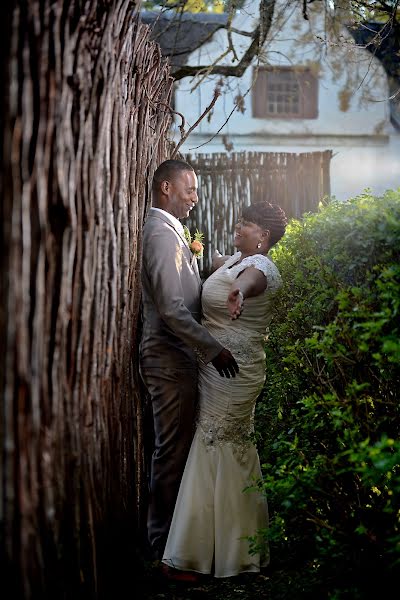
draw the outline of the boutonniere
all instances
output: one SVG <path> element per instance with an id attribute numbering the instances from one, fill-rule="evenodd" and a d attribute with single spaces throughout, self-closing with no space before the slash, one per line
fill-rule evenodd
<path id="1" fill-rule="evenodd" d="M 192 239 L 192 237 L 189 230 L 186 226 L 182 226 L 184 227 L 184 234 L 187 241 L 190 249 L 193 254 L 199 259 L 203 256 L 204 246 L 202 242 L 204 235 L 197 228 L 194 235 Z"/>

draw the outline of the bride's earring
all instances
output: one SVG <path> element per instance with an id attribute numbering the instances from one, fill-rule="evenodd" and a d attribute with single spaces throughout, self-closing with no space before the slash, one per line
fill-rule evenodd
<path id="1" fill-rule="evenodd" d="M 258 249 L 261 248 L 261 242 L 258 242 L 257 247 Z"/>

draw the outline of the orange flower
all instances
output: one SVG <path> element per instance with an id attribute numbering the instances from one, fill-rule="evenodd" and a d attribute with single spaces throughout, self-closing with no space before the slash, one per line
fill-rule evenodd
<path id="1" fill-rule="evenodd" d="M 200 241 L 196 240 L 195 240 L 191 242 L 190 247 L 191 251 L 195 254 L 198 255 L 202 254 L 203 250 L 203 245 Z"/>
<path id="2" fill-rule="evenodd" d="M 196 229 L 193 240 L 188 228 L 184 225 L 184 235 L 186 239 L 190 249 L 193 254 L 199 259 L 203 256 L 204 247 L 202 241 L 203 237 L 204 237 L 202 233 L 197 229 Z"/>

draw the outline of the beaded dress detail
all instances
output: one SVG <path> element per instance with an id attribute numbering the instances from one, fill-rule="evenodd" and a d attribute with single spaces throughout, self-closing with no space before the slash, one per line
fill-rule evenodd
<path id="1" fill-rule="evenodd" d="M 200 363 L 199 380 L 200 396 L 195 433 L 179 492 L 163 561 L 171 567 L 222 577 L 232 576 L 245 572 L 257 572 L 270 561 L 268 555 L 250 555 L 247 537 L 268 526 L 268 511 L 266 498 L 257 491 L 243 491 L 257 479 L 262 478 L 257 450 L 252 440 L 255 405 L 265 379 L 265 357 L 264 346 L 275 293 L 282 283 L 278 270 L 272 261 L 263 255 L 246 256 L 240 263 L 241 253 L 237 252 L 205 281 L 202 293 L 203 324 L 218 341 L 232 352 L 239 366 L 239 373 L 232 379 L 221 377 L 211 363 Z M 254 266 L 265 274 L 268 288 L 261 295 L 245 299 L 242 315 L 237 319 L 231 320 L 226 303 L 232 282 L 245 268 Z"/>

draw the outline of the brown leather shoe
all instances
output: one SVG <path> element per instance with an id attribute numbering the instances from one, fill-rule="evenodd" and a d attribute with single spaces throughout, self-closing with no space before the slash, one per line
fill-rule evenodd
<path id="1" fill-rule="evenodd" d="M 200 575 L 193 572 L 180 570 L 172 568 L 165 564 L 161 564 L 161 571 L 163 576 L 172 581 L 181 582 L 191 584 L 198 583 L 200 579 Z"/>

